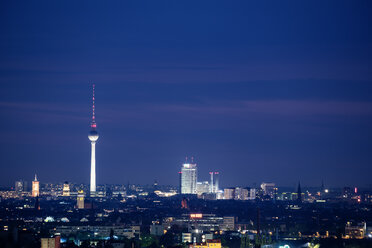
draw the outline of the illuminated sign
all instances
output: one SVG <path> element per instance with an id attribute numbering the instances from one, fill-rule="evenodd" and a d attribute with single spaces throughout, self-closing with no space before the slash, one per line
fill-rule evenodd
<path id="1" fill-rule="evenodd" d="M 202 218 L 203 217 L 202 214 L 198 213 L 199 214 L 190 214 L 190 218 L 193 219 L 198 218 Z"/>

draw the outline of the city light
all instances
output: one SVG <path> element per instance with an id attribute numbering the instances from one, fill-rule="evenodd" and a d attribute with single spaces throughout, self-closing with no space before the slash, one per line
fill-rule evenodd
<path id="1" fill-rule="evenodd" d="M 0 129 L 1 133 L 0 180 L 0 247 L 49 248 L 85 247 L 147 248 L 289 248 L 372 247 L 372 151 L 372 1 L 238 1 L 106 1 L 92 0 L 87 4 L 80 1 L 50 1 L 46 4 L 35 1 L 4 1 L 1 5 L 0 40 Z"/>

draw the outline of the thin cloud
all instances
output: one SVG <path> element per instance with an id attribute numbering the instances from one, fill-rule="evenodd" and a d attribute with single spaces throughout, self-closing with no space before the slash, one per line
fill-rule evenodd
<path id="1" fill-rule="evenodd" d="M 148 109 L 152 111 L 163 112 L 205 113 L 210 113 L 228 115 L 233 115 L 247 113 L 255 113 L 279 115 L 360 115 L 365 116 L 372 115 L 372 102 L 355 102 L 333 101 L 319 101 L 297 100 L 256 100 L 254 101 L 238 101 L 216 102 L 211 102 L 204 104 L 195 105 L 189 104 L 153 104 L 141 106 L 138 109 Z"/>

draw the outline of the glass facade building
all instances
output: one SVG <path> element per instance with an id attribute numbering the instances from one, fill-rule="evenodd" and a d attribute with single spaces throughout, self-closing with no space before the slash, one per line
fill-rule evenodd
<path id="1" fill-rule="evenodd" d="M 197 192 L 197 168 L 196 164 L 190 163 L 184 163 L 181 170 L 181 194 L 196 194 Z"/>

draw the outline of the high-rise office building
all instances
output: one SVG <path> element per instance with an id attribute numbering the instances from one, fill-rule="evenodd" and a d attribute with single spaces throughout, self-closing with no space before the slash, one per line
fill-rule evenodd
<path id="1" fill-rule="evenodd" d="M 204 194 L 205 193 L 209 193 L 210 191 L 210 186 L 208 181 L 203 181 L 205 182 L 197 182 L 196 190 L 198 195 Z"/>
<path id="2" fill-rule="evenodd" d="M 16 181 L 15 184 L 15 191 L 18 192 L 22 192 L 27 191 L 27 182 L 22 180 L 18 180 L 20 181 Z"/>
<path id="3" fill-rule="evenodd" d="M 219 191 L 219 172 L 214 172 L 215 176 L 214 177 L 214 183 L 215 181 L 214 186 L 214 193 L 218 193 Z"/>
<path id="4" fill-rule="evenodd" d="M 265 183 L 265 182 L 261 184 L 261 189 L 263 190 L 263 194 L 266 195 L 271 196 L 269 197 L 274 197 L 275 193 L 275 183 Z"/>
<path id="5" fill-rule="evenodd" d="M 84 209 L 84 192 L 83 190 L 79 190 L 78 192 L 77 199 L 77 208 L 80 209 Z"/>
<path id="6" fill-rule="evenodd" d="M 37 177 L 35 173 L 35 178 L 33 182 L 32 180 L 32 196 L 35 197 L 39 196 L 39 180 L 38 182 Z"/>
<path id="7" fill-rule="evenodd" d="M 92 102 L 93 100 L 92 109 L 92 115 L 91 130 L 88 136 L 88 137 L 91 142 L 91 164 L 90 183 L 90 195 L 95 197 L 96 193 L 96 166 L 95 149 L 96 141 L 98 140 L 99 136 L 97 131 L 96 130 L 97 124 L 96 126 L 95 117 L 95 94 L 94 89 L 95 91 L 95 85 L 93 85 L 93 95 Z"/>
<path id="8" fill-rule="evenodd" d="M 251 188 L 250 187 L 249 192 L 248 200 L 255 200 L 256 198 L 256 189 L 255 188 Z"/>
<path id="9" fill-rule="evenodd" d="M 230 200 L 235 198 L 235 188 L 225 188 L 224 191 L 224 199 L 229 200 Z"/>
<path id="10" fill-rule="evenodd" d="M 23 182 L 21 181 L 16 181 L 15 184 L 15 191 L 18 192 L 22 192 L 23 190 Z"/>
<path id="11" fill-rule="evenodd" d="M 236 187 L 235 190 L 234 199 L 237 200 L 248 200 L 249 192 L 250 191 L 246 188 Z"/>
<path id="12" fill-rule="evenodd" d="M 239 187 L 234 187 L 236 188 L 225 188 L 224 191 L 224 199 L 229 200 L 229 199 L 240 200 L 254 200 L 255 198 L 255 189 Z"/>
<path id="13" fill-rule="evenodd" d="M 219 172 L 209 172 L 210 176 L 210 188 L 209 193 L 215 194 L 219 192 Z"/>
<path id="14" fill-rule="evenodd" d="M 196 194 L 197 192 L 197 165 L 193 162 L 193 158 L 189 164 L 187 161 L 183 164 L 181 171 L 181 194 Z"/>
<path id="15" fill-rule="evenodd" d="M 209 193 L 214 193 L 214 172 L 209 172 L 210 176 L 210 188 Z"/>
<path id="16" fill-rule="evenodd" d="M 70 187 L 68 182 L 65 182 L 63 186 L 63 189 L 62 196 L 70 196 Z"/>

